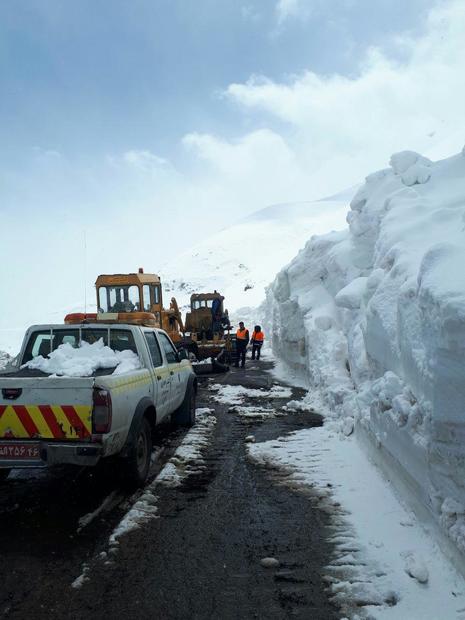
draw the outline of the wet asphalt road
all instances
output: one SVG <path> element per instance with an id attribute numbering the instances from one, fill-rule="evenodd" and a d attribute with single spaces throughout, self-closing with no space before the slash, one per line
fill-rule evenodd
<path id="1" fill-rule="evenodd" d="M 35 478 L 12 476 L 2 488 L 0 498 L 0 618 L 88 618 L 194 619 L 303 618 L 314 620 L 341 617 L 328 601 L 321 578 L 322 568 L 329 560 L 332 548 L 326 541 L 327 516 L 317 508 L 311 497 L 286 488 L 276 471 L 268 471 L 249 462 L 246 457 L 245 437 L 252 433 L 258 442 L 276 438 L 299 429 L 322 424 L 318 415 L 310 413 L 289 414 L 261 421 L 241 418 L 226 405 L 214 403 L 208 382 L 246 385 L 255 388 L 270 388 L 274 382 L 267 362 L 260 362 L 260 367 L 238 370 L 202 382 L 197 405 L 215 408 L 217 425 L 205 456 L 208 468 L 201 474 L 192 475 L 177 489 L 157 487 L 158 518 L 122 538 L 119 550 L 110 567 L 98 560 L 99 553 L 108 550 L 108 536 L 135 498 L 126 496 L 115 480 L 111 466 L 79 471 L 62 469 L 51 472 L 39 472 Z M 152 479 L 178 446 L 185 433 L 166 427 L 161 430 L 158 442 L 159 456 L 151 475 Z M 106 498 L 107 506 L 90 524 L 79 531 L 79 518 L 101 506 Z M 90 580 L 77 590 L 70 585 L 81 572 L 83 563 L 88 563 Z M 259 559 L 269 556 L 280 558 L 281 566 L 277 569 L 264 569 Z M 282 398 L 270 402 L 279 410 L 286 402 Z M 293 399 L 303 395 L 299 390 L 294 390 Z"/>

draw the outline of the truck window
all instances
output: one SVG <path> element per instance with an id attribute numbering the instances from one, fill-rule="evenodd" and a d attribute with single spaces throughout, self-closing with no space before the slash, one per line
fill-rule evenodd
<path id="1" fill-rule="evenodd" d="M 158 336 L 162 347 L 166 355 L 167 361 L 169 363 L 175 363 L 178 361 L 177 356 L 177 352 L 171 342 L 165 334 L 159 332 Z"/>
<path id="2" fill-rule="evenodd" d="M 154 367 L 158 367 L 163 365 L 162 355 L 157 341 L 154 332 L 144 332 L 145 337 L 153 364 Z"/>
<path id="3" fill-rule="evenodd" d="M 53 334 L 52 343 L 52 350 L 57 349 L 60 345 L 65 344 L 70 344 L 73 348 L 77 348 L 79 345 L 79 329 L 75 328 L 73 329 L 54 330 Z"/>
<path id="4" fill-rule="evenodd" d="M 141 311 L 139 287 L 134 285 L 130 285 L 126 286 L 115 286 L 99 287 L 98 294 L 99 306 L 98 311 L 101 313 L 111 312 L 109 313 L 120 313 L 137 311 Z"/>
<path id="5" fill-rule="evenodd" d="M 52 339 L 50 330 L 36 331 L 31 335 L 27 344 L 26 347 L 22 362 L 23 364 L 40 355 L 46 358 L 51 351 L 51 345 Z"/>
<path id="6" fill-rule="evenodd" d="M 61 344 L 69 344 L 74 348 L 79 347 L 80 339 L 91 344 L 103 338 L 104 345 L 108 344 L 108 329 L 82 329 L 81 334 L 79 328 L 69 328 L 67 329 L 55 329 L 52 336 L 51 330 L 37 331 L 32 334 L 27 344 L 22 362 L 23 364 L 40 355 L 46 357 L 50 352 L 56 350 Z M 134 341 L 130 342 L 126 339 L 127 344 L 125 348 L 135 349 Z"/>
<path id="7" fill-rule="evenodd" d="M 108 329 L 102 329 L 82 328 L 81 333 L 81 340 L 92 344 L 97 341 L 101 339 L 103 340 L 104 345 L 108 345 Z"/>
<path id="8" fill-rule="evenodd" d="M 128 330 L 118 329 L 110 329 L 110 348 L 115 351 L 119 351 L 130 350 L 137 354 L 137 350 L 132 332 Z"/>
<path id="9" fill-rule="evenodd" d="M 147 312 L 152 312 L 152 305 L 160 305 L 160 287 L 157 285 L 149 285 L 147 284 L 143 286 L 143 310 Z"/>

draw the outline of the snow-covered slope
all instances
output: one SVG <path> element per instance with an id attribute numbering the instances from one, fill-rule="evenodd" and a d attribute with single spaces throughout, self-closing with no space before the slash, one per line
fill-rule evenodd
<path id="1" fill-rule="evenodd" d="M 226 296 L 226 307 L 231 311 L 246 306 L 256 307 L 264 300 L 266 286 L 280 269 L 286 264 L 305 243 L 310 236 L 344 226 L 347 202 L 357 189 L 351 188 L 340 194 L 321 201 L 274 205 L 258 211 L 247 218 L 231 224 L 215 235 L 210 233 L 207 221 L 205 225 L 205 237 L 196 243 L 193 239 L 193 247 L 181 250 L 173 240 L 173 254 L 163 267 L 145 265 L 146 271 L 160 273 L 165 290 L 164 303 L 169 306 L 170 296 L 175 296 L 183 312 L 188 307 L 191 292 L 211 292 L 216 289 Z M 4 328 L 0 327 L 0 349 L 16 356 L 20 347 L 25 329 L 30 323 L 51 322 L 61 322 L 68 312 L 95 312 L 94 291 L 89 282 L 86 306 L 82 301 L 71 300 L 68 306 L 48 311 L 34 308 L 27 324 Z M 241 317 L 245 319 L 246 315 L 242 312 Z M 135 257 L 135 265 L 140 264 Z"/>
<path id="2" fill-rule="evenodd" d="M 256 307 L 264 300 L 266 287 L 276 274 L 295 254 L 311 235 L 317 234 L 344 227 L 347 202 L 355 192 L 353 188 L 343 193 L 321 201 L 276 205 L 265 208 L 244 219 L 230 225 L 217 234 L 209 235 L 207 222 L 205 228 L 205 238 L 189 249 L 173 257 L 160 271 L 167 295 L 174 295 L 182 307 L 188 304 L 191 292 L 212 292 L 215 288 L 226 297 L 225 305 L 228 309 L 234 311 L 242 307 Z"/>
<path id="3" fill-rule="evenodd" d="M 272 326 L 274 351 L 313 385 L 321 387 L 327 402 L 336 415 L 357 418 L 359 431 L 373 438 L 409 478 L 420 499 L 461 550 L 465 551 L 465 199 L 465 158 L 463 154 L 433 163 L 413 152 L 403 152 L 392 156 L 389 168 L 370 175 L 352 201 L 348 216 L 349 230 L 314 238 L 277 277 L 268 292 L 268 321 Z"/>

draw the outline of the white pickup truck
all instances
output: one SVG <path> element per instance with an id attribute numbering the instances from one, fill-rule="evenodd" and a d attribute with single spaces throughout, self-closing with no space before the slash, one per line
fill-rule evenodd
<path id="1" fill-rule="evenodd" d="M 197 381 L 191 365 L 183 352 L 178 352 L 165 332 L 159 329 L 127 324 L 34 325 L 26 332 L 20 354 L 14 363 L 0 372 L 0 480 L 5 479 L 11 468 L 45 467 L 56 464 L 70 464 L 93 467 L 102 458 L 117 457 L 126 481 L 133 486 L 141 486 L 148 476 L 155 427 L 169 415 L 176 424 L 188 426 L 195 424 L 195 405 Z M 100 368 L 90 376 L 80 377 L 53 376 L 23 365 L 39 355 L 45 358 L 65 342 L 79 348 L 82 342 L 92 343 L 101 340 L 114 351 L 130 350 L 138 355 L 141 368 L 121 374 L 114 373 L 114 368 Z"/>

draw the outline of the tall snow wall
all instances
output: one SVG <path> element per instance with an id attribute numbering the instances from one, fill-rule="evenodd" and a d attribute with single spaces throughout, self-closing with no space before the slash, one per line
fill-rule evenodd
<path id="1" fill-rule="evenodd" d="M 415 484 L 422 502 L 461 551 L 465 553 L 465 158 L 463 154 L 434 163 L 410 150 L 392 156 L 389 168 L 370 175 L 350 204 L 347 230 L 312 238 L 289 265 L 280 272 L 267 292 L 267 322 L 275 354 L 296 372 L 305 377 L 309 385 L 319 387 L 335 417 L 355 417 L 357 428 L 385 450 Z"/>

